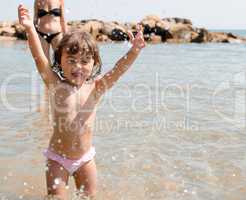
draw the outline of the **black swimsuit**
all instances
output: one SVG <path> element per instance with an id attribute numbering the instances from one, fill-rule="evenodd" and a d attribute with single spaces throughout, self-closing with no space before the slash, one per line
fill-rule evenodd
<path id="1" fill-rule="evenodd" d="M 61 9 L 59 8 L 55 8 L 49 11 L 47 11 L 43 9 L 38 9 L 38 17 L 40 18 L 46 15 L 53 15 L 59 17 L 61 17 Z"/>
<path id="2" fill-rule="evenodd" d="M 43 9 L 38 9 L 38 13 L 37 14 L 39 18 L 41 18 L 47 15 L 54 15 L 56 17 L 61 17 L 61 9 L 59 8 L 55 8 L 49 11 L 47 11 Z M 54 38 L 62 32 L 53 33 L 52 34 L 50 33 L 46 33 L 40 32 L 40 31 L 36 29 L 40 36 L 44 38 L 48 43 L 51 43 L 53 39 Z"/>

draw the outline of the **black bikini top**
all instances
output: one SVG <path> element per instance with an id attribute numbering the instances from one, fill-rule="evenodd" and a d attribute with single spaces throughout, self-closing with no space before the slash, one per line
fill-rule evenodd
<path id="1" fill-rule="evenodd" d="M 53 15 L 59 17 L 61 16 L 61 9 L 59 8 L 55 8 L 49 11 L 47 11 L 43 9 L 38 9 L 38 17 L 40 18 L 46 15 Z"/>

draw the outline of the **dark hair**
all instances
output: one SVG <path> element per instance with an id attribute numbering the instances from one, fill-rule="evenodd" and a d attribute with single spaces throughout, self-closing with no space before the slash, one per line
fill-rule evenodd
<path id="1" fill-rule="evenodd" d="M 93 58 L 94 62 L 92 73 L 89 79 L 93 79 L 94 78 L 101 73 L 101 65 L 102 67 L 101 59 L 99 53 L 99 49 L 96 43 L 96 42 L 89 33 L 80 31 L 72 31 L 74 32 L 69 32 L 65 34 L 59 44 L 54 53 L 54 60 L 53 65 L 52 67 L 54 71 L 59 73 L 61 77 L 63 74 L 60 64 L 61 64 L 62 51 L 65 49 L 68 54 L 72 54 L 73 55 L 78 53 L 81 52 L 81 55 L 86 58 Z"/>

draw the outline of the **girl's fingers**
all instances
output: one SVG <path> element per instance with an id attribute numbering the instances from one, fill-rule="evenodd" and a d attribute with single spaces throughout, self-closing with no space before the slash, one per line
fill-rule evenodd
<path id="1" fill-rule="evenodd" d="M 143 26 L 142 25 L 138 23 L 136 28 L 137 30 L 137 32 L 143 32 Z"/>
<path id="2" fill-rule="evenodd" d="M 131 31 L 127 31 L 128 35 L 130 39 L 131 42 L 134 38 L 134 37 Z"/>
<path id="3" fill-rule="evenodd" d="M 141 28 L 139 22 L 136 27 L 137 31 L 137 32 L 141 31 Z"/>

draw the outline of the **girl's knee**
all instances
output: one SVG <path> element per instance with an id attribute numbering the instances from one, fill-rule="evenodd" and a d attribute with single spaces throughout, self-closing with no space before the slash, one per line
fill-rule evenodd
<path id="1" fill-rule="evenodd" d="M 92 198 L 92 199 L 96 197 L 97 191 L 96 187 L 92 187 L 86 186 L 87 187 L 82 186 L 81 187 L 78 192 L 78 193 L 84 197 L 87 197 Z"/>
<path id="2" fill-rule="evenodd" d="M 85 194 L 91 198 L 96 196 L 97 191 L 96 188 L 91 189 L 85 190 Z"/>

